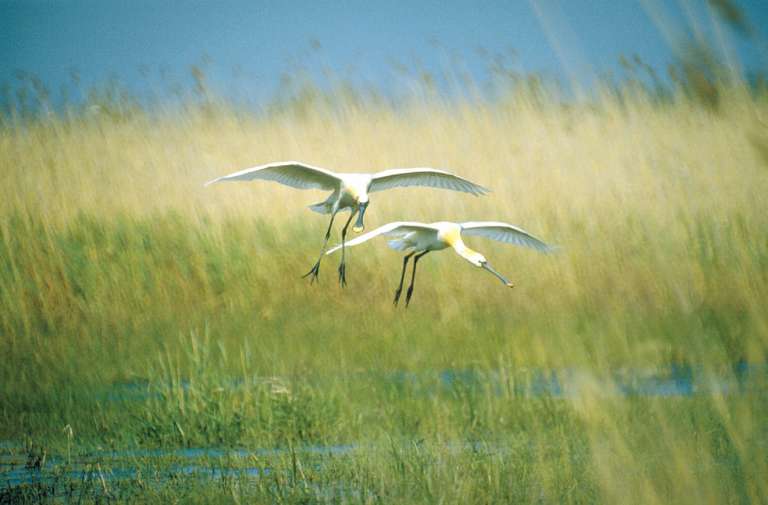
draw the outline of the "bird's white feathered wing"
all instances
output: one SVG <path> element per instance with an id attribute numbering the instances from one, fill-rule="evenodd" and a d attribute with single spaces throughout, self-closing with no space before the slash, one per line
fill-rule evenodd
<path id="1" fill-rule="evenodd" d="M 524 230 L 513 225 L 501 222 L 466 222 L 461 224 L 462 232 L 463 235 L 474 235 L 481 236 L 502 242 L 523 246 L 535 249 L 541 252 L 551 252 L 556 249 Z"/>
<path id="2" fill-rule="evenodd" d="M 333 190 L 339 187 L 340 177 L 335 173 L 325 169 L 294 161 L 277 162 L 249 168 L 208 181 L 205 186 L 218 182 L 229 181 L 271 180 L 298 189 L 314 189 Z"/>
<path id="3" fill-rule="evenodd" d="M 429 168 L 408 168 L 404 169 L 395 169 L 387 170 L 373 174 L 369 192 L 380 191 L 398 187 L 421 186 L 452 190 L 470 193 L 476 196 L 488 193 L 488 189 L 463 178 L 441 170 Z"/>
<path id="4" fill-rule="evenodd" d="M 416 231 L 430 231 L 435 233 L 440 230 L 432 225 L 416 222 L 392 222 L 377 228 L 354 239 L 345 242 L 345 246 L 354 246 L 365 242 L 380 235 L 393 236 L 401 236 Z M 335 246 L 326 252 L 327 255 L 341 249 L 341 244 Z"/>

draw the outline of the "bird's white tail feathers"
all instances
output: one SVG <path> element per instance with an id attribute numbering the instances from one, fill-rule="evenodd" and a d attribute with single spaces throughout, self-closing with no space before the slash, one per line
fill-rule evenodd
<path id="1" fill-rule="evenodd" d="M 318 203 L 308 206 L 311 210 L 321 214 L 330 214 L 332 206 L 326 201 L 323 202 Z"/>

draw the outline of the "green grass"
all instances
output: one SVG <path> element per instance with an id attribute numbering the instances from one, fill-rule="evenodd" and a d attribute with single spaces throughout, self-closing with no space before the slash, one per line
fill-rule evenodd
<path id="1" fill-rule="evenodd" d="M 305 103 L 302 107 L 256 115 L 242 114 L 216 102 L 152 114 L 130 108 L 122 114 L 54 116 L 0 128 L 0 165 L 6 177 L 0 196 L 0 439 L 12 442 L 2 453 L 34 464 L 45 453 L 47 472 L 62 472 L 60 480 L 2 490 L 0 502 L 58 496 L 73 500 L 282 502 L 427 503 L 748 503 L 768 500 L 765 379 L 739 394 L 650 397 L 616 395 L 604 379 L 617 369 L 666 370 L 672 364 L 728 377 L 735 362 L 765 363 L 768 346 L 768 217 L 762 204 L 768 188 L 766 97 L 723 86 L 716 111 L 678 92 L 662 104 L 637 91 L 564 106 L 557 97 L 520 93 L 492 103 L 423 101 L 393 108 L 375 102 Z M 395 220 L 502 220 L 517 224 L 562 248 L 551 257 L 479 239 L 471 243 L 518 286 L 509 290 L 448 251 L 424 258 L 410 309 L 391 307 L 402 258 L 379 241 L 349 250 L 348 288 L 337 287 L 334 256 L 324 262 L 319 286 L 302 279 L 318 252 L 326 219 L 303 208 L 324 197 L 261 183 L 201 187 L 205 180 L 246 166 L 277 159 L 296 159 L 348 171 L 404 166 L 441 166 L 494 188 L 486 199 L 413 188 L 375 195 L 367 216 L 369 227 Z M 269 476 L 206 479 L 175 472 L 172 458 L 136 456 L 127 464 L 142 471 L 123 480 L 67 479 L 67 468 L 103 472 L 122 467 L 103 451 L 183 447 L 284 448 L 273 456 L 205 459 L 208 468 L 270 468 Z M 573 368 L 595 378 L 573 396 L 522 395 L 539 370 Z M 445 387 L 438 374 L 447 369 L 473 372 L 476 382 Z M 302 447 L 341 445 L 355 448 L 332 456 L 302 452 Z"/>

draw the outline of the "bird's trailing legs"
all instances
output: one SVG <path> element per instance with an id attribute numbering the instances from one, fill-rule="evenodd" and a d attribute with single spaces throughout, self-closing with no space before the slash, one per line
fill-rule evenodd
<path id="1" fill-rule="evenodd" d="M 325 236 L 324 242 L 319 258 L 310 271 L 303 275 L 302 278 L 312 275 L 310 282 L 311 284 L 318 279 L 319 270 L 321 261 L 325 253 L 327 246 L 331 233 L 333 223 L 338 210 L 334 210 L 331 217 Z"/>
<path id="2" fill-rule="evenodd" d="M 346 283 L 346 279 L 345 274 L 346 270 L 345 257 L 345 240 L 348 228 L 353 218 L 357 211 L 350 211 L 350 215 L 342 230 L 341 237 L 341 247 L 342 255 L 340 264 L 338 269 L 339 275 L 339 282 L 341 287 L 345 287 Z"/>
<path id="3" fill-rule="evenodd" d="M 402 270 L 399 284 L 396 290 L 394 299 L 393 303 L 396 307 L 400 298 L 403 286 L 405 274 L 407 269 L 408 260 L 415 254 L 415 250 L 405 256 L 403 259 L 403 266 Z"/>
<path id="4" fill-rule="evenodd" d="M 408 288 L 406 295 L 406 308 L 408 307 L 414 288 L 414 284 L 417 264 L 420 258 L 427 254 L 427 253 L 431 251 L 424 251 L 424 252 L 417 254 L 414 258 L 412 275 L 411 282 Z"/>

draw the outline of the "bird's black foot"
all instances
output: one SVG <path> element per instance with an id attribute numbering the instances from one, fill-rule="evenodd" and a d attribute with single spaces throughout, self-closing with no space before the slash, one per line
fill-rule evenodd
<path id="1" fill-rule="evenodd" d="M 395 306 L 397 306 L 402 292 L 402 287 L 401 287 L 396 290 L 393 302 L 394 307 Z"/>
<path id="2" fill-rule="evenodd" d="M 413 286 L 409 286 L 409 287 L 406 294 L 406 304 L 405 302 L 406 309 L 409 305 L 409 303 L 412 296 L 413 290 Z"/>
<path id="3" fill-rule="evenodd" d="M 346 281 L 346 264 L 344 263 L 340 263 L 338 270 L 339 276 L 339 283 L 342 288 L 346 286 L 347 282 Z"/>
<path id="4" fill-rule="evenodd" d="M 315 283 L 313 282 L 318 281 L 319 270 L 320 266 L 320 261 L 318 261 L 312 268 L 311 270 L 302 276 L 302 278 L 305 278 L 311 275 L 310 282 L 310 284 Z"/>

